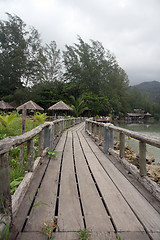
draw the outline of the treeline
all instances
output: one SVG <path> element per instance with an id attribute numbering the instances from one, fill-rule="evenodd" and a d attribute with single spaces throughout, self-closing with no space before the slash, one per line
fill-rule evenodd
<path id="1" fill-rule="evenodd" d="M 43 45 L 40 34 L 34 27 L 28 27 L 18 16 L 7 13 L 8 17 L 8 21 L 0 20 L 0 99 L 10 102 L 15 102 L 19 104 L 31 99 L 46 109 L 51 105 L 58 101 L 62 100 L 71 105 L 75 102 L 79 103 L 83 101 L 83 107 L 87 110 L 87 114 L 92 115 L 106 115 L 110 114 L 119 115 L 123 115 L 127 112 L 133 111 L 134 108 L 143 108 L 147 111 L 160 113 L 160 109 L 159 105 L 153 106 L 145 96 L 136 89 L 129 90 L 129 82 L 128 77 L 124 70 L 120 67 L 115 57 L 109 50 L 105 50 L 102 44 L 98 41 L 91 40 L 88 44 L 78 35 L 77 42 L 71 46 L 66 45 L 63 53 L 58 49 L 55 41 L 52 41 L 48 44 Z"/>

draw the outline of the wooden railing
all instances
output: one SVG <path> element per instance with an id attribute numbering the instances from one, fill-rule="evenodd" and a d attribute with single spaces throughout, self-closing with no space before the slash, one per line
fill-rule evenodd
<path id="1" fill-rule="evenodd" d="M 38 155 L 39 157 L 43 156 L 47 154 L 48 150 L 53 151 L 63 131 L 68 128 L 74 125 L 83 121 L 83 118 L 73 118 L 69 119 L 64 119 L 56 120 L 52 122 L 47 122 L 35 128 L 30 131 L 18 136 L 12 137 L 8 137 L 0 141 L 0 234 L 3 229 L 6 222 L 10 222 L 12 218 L 12 200 L 10 188 L 10 176 L 9 155 L 9 151 L 16 147 L 21 145 L 27 142 L 27 171 L 32 173 L 34 166 L 35 158 L 34 137 L 38 134 Z"/>
<path id="2" fill-rule="evenodd" d="M 113 124 L 109 123 L 105 124 L 106 123 L 101 123 L 88 119 L 85 122 L 85 127 L 86 131 L 94 137 L 102 141 L 104 153 L 111 152 L 110 150 L 113 149 L 114 145 L 114 131 L 118 132 L 119 133 L 119 137 L 120 147 L 119 156 L 120 158 L 124 158 L 125 152 L 125 135 L 126 135 L 137 140 L 139 140 L 139 169 L 140 175 L 141 177 L 146 176 L 146 144 L 147 144 L 160 148 L 160 138 L 147 136 L 139 133 L 115 126 Z"/>

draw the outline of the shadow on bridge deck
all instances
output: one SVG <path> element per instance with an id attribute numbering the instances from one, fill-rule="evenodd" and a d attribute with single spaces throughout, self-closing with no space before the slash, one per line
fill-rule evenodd
<path id="1" fill-rule="evenodd" d="M 46 159 L 37 171 L 17 214 L 13 220 L 13 225 L 11 233 L 11 239 L 23 240 L 27 240 L 31 239 L 35 240 L 48 239 L 42 231 L 45 222 L 52 220 L 56 217 L 57 225 L 56 231 L 52 233 L 53 239 L 66 240 L 74 240 L 78 239 L 77 233 L 80 229 L 87 228 L 91 233 L 90 240 L 107 240 L 115 239 L 118 232 L 120 239 L 131 240 L 139 239 L 142 240 L 153 239 L 157 240 L 160 239 L 160 220 L 159 207 L 157 201 L 149 195 L 145 195 L 145 189 L 143 192 L 142 187 L 136 187 L 126 177 L 127 173 L 122 173 L 118 170 L 110 159 L 110 157 L 105 155 L 84 131 L 84 124 L 82 123 L 64 132 L 56 148 L 56 158 Z"/>

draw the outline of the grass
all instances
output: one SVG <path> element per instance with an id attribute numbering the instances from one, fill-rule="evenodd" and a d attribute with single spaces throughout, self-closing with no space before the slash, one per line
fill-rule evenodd
<path id="1" fill-rule="evenodd" d="M 10 123 L 7 130 L 6 128 L 4 128 L 0 123 L 0 140 L 9 136 L 16 136 L 21 134 L 21 125 L 22 121 L 21 117 L 17 117 L 13 119 Z M 32 120 L 33 119 L 27 118 L 26 121 L 26 132 L 34 128 L 39 125 L 37 122 Z"/>
<path id="2" fill-rule="evenodd" d="M 55 217 L 49 221 L 47 221 L 44 223 L 44 227 L 43 227 L 42 231 L 47 237 L 48 235 L 48 239 L 51 240 L 52 238 L 52 232 L 56 230 L 58 227 L 57 222 L 57 218 Z"/>
<path id="3" fill-rule="evenodd" d="M 24 163 L 23 167 L 20 166 L 19 155 L 20 149 L 19 151 L 19 146 L 12 149 L 9 153 L 10 174 L 10 178 L 11 194 L 13 194 L 25 175 L 26 166 L 27 148 L 25 144 Z M 8 126 L 8 128 L 6 128 L 0 124 L 0 140 L 10 136 L 16 136 L 21 134 L 21 124 L 22 120 L 21 117 L 15 117 L 10 123 Z M 26 132 L 31 130 L 39 125 L 39 123 L 34 121 L 30 118 L 27 118 L 26 121 Z M 34 138 L 35 142 L 35 159 L 38 155 L 38 136 L 37 136 Z"/>
<path id="4" fill-rule="evenodd" d="M 89 239 L 91 235 L 91 234 L 88 229 L 84 228 L 85 229 L 80 229 L 78 233 L 77 232 L 78 238 L 78 240 L 89 240 Z"/>

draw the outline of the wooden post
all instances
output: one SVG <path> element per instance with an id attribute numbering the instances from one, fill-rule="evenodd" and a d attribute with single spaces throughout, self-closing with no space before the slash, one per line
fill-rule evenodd
<path id="1" fill-rule="evenodd" d="M 91 121 L 91 134 L 93 134 L 93 123 Z"/>
<path id="2" fill-rule="evenodd" d="M 44 130 L 43 130 L 39 133 L 38 138 L 38 147 L 39 145 L 38 152 L 38 156 L 40 157 L 42 154 L 44 147 Z"/>
<path id="3" fill-rule="evenodd" d="M 0 155 L 0 214 L 6 214 L 10 216 L 12 216 L 12 204 L 10 188 L 10 175 L 9 158 L 9 152 L 5 153 Z"/>
<path id="4" fill-rule="evenodd" d="M 104 153 L 107 153 L 109 148 L 113 148 L 113 138 L 114 140 L 113 134 L 113 130 L 108 128 L 107 123 L 104 127 Z"/>
<path id="5" fill-rule="evenodd" d="M 103 140 L 104 132 L 104 128 L 101 124 L 100 127 L 100 140 L 102 141 Z"/>
<path id="6" fill-rule="evenodd" d="M 63 118 L 62 123 L 62 132 L 65 128 L 65 120 Z"/>
<path id="7" fill-rule="evenodd" d="M 93 136 L 96 137 L 96 124 L 93 124 Z"/>
<path id="8" fill-rule="evenodd" d="M 88 127 L 88 121 L 86 119 L 85 124 L 85 131 L 89 130 Z"/>
<path id="9" fill-rule="evenodd" d="M 45 148 L 50 146 L 50 131 L 49 127 L 45 127 L 44 130 L 44 150 Z"/>
<path id="10" fill-rule="evenodd" d="M 119 154 L 120 158 L 123 158 L 125 155 L 125 134 L 121 132 L 120 132 L 119 136 L 120 144 L 120 153 Z"/>
<path id="11" fill-rule="evenodd" d="M 75 117 L 73 120 L 73 127 L 75 124 Z"/>
<path id="12" fill-rule="evenodd" d="M 90 122 L 87 121 L 87 129 L 90 133 Z"/>
<path id="13" fill-rule="evenodd" d="M 146 176 L 146 143 L 141 141 L 139 141 L 139 160 L 140 174 L 142 176 Z"/>
<path id="14" fill-rule="evenodd" d="M 26 106 L 25 104 L 22 110 L 22 123 L 21 130 L 21 134 L 24 134 L 25 133 L 25 129 L 26 115 Z M 20 145 L 20 166 L 22 167 L 24 163 L 24 144 Z"/>
<path id="15" fill-rule="evenodd" d="M 114 146 L 114 133 L 113 129 L 110 129 L 110 137 L 109 148 L 112 148 L 113 150 Z"/>
<path id="16" fill-rule="evenodd" d="M 109 137 L 110 133 L 109 135 L 109 130 L 105 125 L 104 127 L 104 153 L 106 154 L 108 152 L 109 146 L 109 139 L 110 135 Z"/>
<path id="17" fill-rule="evenodd" d="M 35 155 L 34 144 L 34 139 L 30 139 L 32 140 L 27 141 L 27 170 L 28 172 L 32 172 L 33 170 L 34 159 Z"/>
<path id="18" fill-rule="evenodd" d="M 54 141 L 53 143 L 54 139 L 54 122 L 49 128 L 49 133 L 50 143 L 49 150 L 52 151 L 53 151 L 54 145 Z M 63 122 L 62 121 L 62 123 L 63 123 Z"/>
<path id="19" fill-rule="evenodd" d="M 55 121 L 54 126 L 54 137 L 56 137 L 57 133 L 57 123 Z"/>

